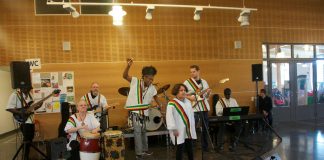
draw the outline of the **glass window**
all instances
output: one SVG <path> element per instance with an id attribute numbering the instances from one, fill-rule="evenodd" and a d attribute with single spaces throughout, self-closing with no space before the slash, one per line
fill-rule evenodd
<path id="1" fill-rule="evenodd" d="M 291 45 L 269 45 L 270 58 L 291 58 Z"/>
<path id="2" fill-rule="evenodd" d="M 262 46 L 262 54 L 264 59 L 267 58 L 267 52 L 266 45 L 264 43 Z"/>
<path id="3" fill-rule="evenodd" d="M 297 102 L 299 106 L 308 106 L 314 103 L 313 86 L 313 64 L 310 62 L 306 62 L 308 63 L 297 63 L 297 82 L 296 86 L 297 90 Z"/>
<path id="4" fill-rule="evenodd" d="M 272 98 L 274 107 L 289 107 L 290 97 L 290 89 L 289 84 L 290 80 L 289 73 L 289 63 L 273 63 L 271 64 L 272 78 Z"/>
<path id="5" fill-rule="evenodd" d="M 266 89 L 268 85 L 268 76 L 267 78 L 268 71 L 267 73 L 268 70 L 267 65 L 267 61 L 263 61 L 263 78 L 264 84 Z"/>
<path id="6" fill-rule="evenodd" d="M 317 73 L 317 93 L 318 103 L 324 103 L 324 60 L 318 60 L 316 61 Z"/>
<path id="7" fill-rule="evenodd" d="M 324 58 L 324 45 L 316 45 L 316 54 L 317 58 Z"/>
<path id="8" fill-rule="evenodd" d="M 305 44 L 306 45 L 294 45 L 294 58 L 313 58 L 314 56 L 314 47 L 313 45 L 309 45 Z"/>

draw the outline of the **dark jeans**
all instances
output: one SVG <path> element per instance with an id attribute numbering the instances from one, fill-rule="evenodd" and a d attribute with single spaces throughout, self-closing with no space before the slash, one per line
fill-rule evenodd
<path id="1" fill-rule="evenodd" d="M 176 160 L 181 160 L 183 159 L 184 147 L 186 148 L 187 154 L 189 160 L 193 160 L 194 159 L 193 152 L 193 140 L 191 139 L 185 139 L 185 142 L 181 144 L 179 144 L 177 145 L 176 156 Z"/>
<path id="2" fill-rule="evenodd" d="M 28 143 L 24 143 L 26 144 L 26 147 L 24 151 L 25 155 L 24 153 L 24 159 L 27 160 L 29 159 L 28 155 L 29 157 L 30 148 L 33 138 L 34 138 L 35 126 L 36 125 L 32 124 L 25 123 L 20 126 L 20 130 L 22 131 L 23 135 L 23 141 Z"/>
<path id="3" fill-rule="evenodd" d="M 75 140 L 74 140 L 72 141 L 71 141 L 69 145 L 70 145 L 71 149 L 70 153 L 71 155 L 69 159 L 67 160 L 80 160 L 80 153 L 79 155 L 80 146 L 79 142 Z"/>
<path id="4" fill-rule="evenodd" d="M 196 126 L 198 122 L 203 123 L 201 124 L 202 126 L 202 137 L 201 141 L 202 145 L 202 147 L 205 151 L 208 147 L 208 133 L 207 135 L 209 124 L 208 115 L 208 111 L 204 111 L 200 112 L 195 112 L 194 114 Z M 204 121 L 199 121 L 202 119 Z"/>

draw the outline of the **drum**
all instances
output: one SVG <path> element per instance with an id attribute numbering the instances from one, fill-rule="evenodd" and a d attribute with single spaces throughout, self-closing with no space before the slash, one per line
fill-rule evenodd
<path id="1" fill-rule="evenodd" d="M 104 133 L 105 151 L 105 160 L 124 160 L 125 155 L 125 151 L 124 138 L 122 132 L 117 130 L 109 130 Z"/>
<path id="2" fill-rule="evenodd" d="M 83 160 L 99 160 L 101 148 L 100 150 L 100 140 L 99 142 L 100 134 L 98 133 L 94 134 L 89 132 L 85 132 L 83 133 L 82 133 L 80 141 L 80 159 Z"/>
<path id="3" fill-rule="evenodd" d="M 160 128 L 163 122 L 163 118 L 161 113 L 158 109 L 154 108 L 150 108 L 148 111 L 148 115 L 149 114 L 146 120 L 146 130 L 151 131 L 152 131 L 156 130 Z"/>

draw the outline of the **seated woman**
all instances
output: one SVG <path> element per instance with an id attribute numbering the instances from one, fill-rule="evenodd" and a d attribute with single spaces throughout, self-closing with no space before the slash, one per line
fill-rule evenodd
<path id="1" fill-rule="evenodd" d="M 78 112 L 70 116 L 69 120 L 66 124 L 64 131 L 68 134 L 69 142 L 67 146 L 68 150 L 71 150 L 71 155 L 70 159 L 80 159 L 79 152 L 79 142 L 81 138 L 81 135 L 88 132 L 95 134 L 97 134 L 100 128 L 100 125 L 96 118 L 95 118 L 93 114 L 87 112 L 87 105 L 85 101 L 84 100 L 80 100 L 77 105 L 77 108 Z"/>
<path id="2" fill-rule="evenodd" d="M 176 84 L 172 90 L 172 94 L 176 96 L 174 99 L 169 101 L 167 106 L 166 117 L 167 127 L 169 131 L 172 142 L 177 146 L 176 156 L 176 160 L 182 160 L 183 157 L 184 147 L 186 148 L 189 160 L 193 160 L 194 156 L 193 155 L 193 139 L 197 139 L 195 127 L 194 113 L 192 107 L 191 102 L 185 98 L 188 90 L 184 84 Z"/>

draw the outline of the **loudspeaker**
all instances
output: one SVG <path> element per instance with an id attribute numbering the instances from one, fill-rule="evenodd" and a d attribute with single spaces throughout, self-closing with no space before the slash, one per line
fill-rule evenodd
<path id="1" fill-rule="evenodd" d="M 262 81 L 263 79 L 263 73 L 262 66 L 263 68 L 262 64 L 252 64 L 252 81 Z"/>
<path id="2" fill-rule="evenodd" d="M 46 149 L 47 151 L 47 157 L 51 159 L 51 160 L 55 160 L 64 158 L 69 157 L 69 154 L 67 150 L 67 139 L 63 137 L 58 138 L 54 139 L 48 141 Z"/>
<path id="3" fill-rule="evenodd" d="M 22 88 L 31 88 L 31 82 L 30 71 L 30 67 L 28 62 L 18 61 L 12 61 L 10 64 L 11 73 L 11 77 L 12 87 L 13 89 Z"/>

